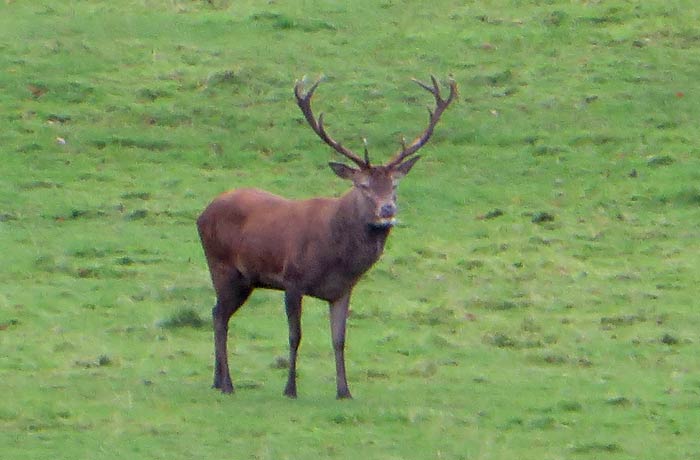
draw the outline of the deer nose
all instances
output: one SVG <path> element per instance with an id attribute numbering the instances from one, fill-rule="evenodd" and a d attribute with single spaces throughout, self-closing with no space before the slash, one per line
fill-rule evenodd
<path id="1" fill-rule="evenodd" d="M 382 205 L 380 209 L 380 213 L 379 213 L 381 218 L 389 218 L 393 217 L 396 213 L 396 205 L 392 203 L 387 203 L 383 205 Z"/>

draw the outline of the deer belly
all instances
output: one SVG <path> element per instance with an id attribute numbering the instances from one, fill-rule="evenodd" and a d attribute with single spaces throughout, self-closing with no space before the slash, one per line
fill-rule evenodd
<path id="1" fill-rule="evenodd" d="M 345 273 L 331 270 L 306 285 L 303 290 L 307 295 L 331 302 L 340 298 L 349 292 L 358 281 L 357 277 L 354 278 Z"/>
<path id="2" fill-rule="evenodd" d="M 283 271 L 283 264 L 281 260 L 273 254 L 267 254 L 263 252 L 255 254 L 240 254 L 236 261 L 236 267 L 252 286 L 259 287 L 285 290 L 285 282 Z"/>

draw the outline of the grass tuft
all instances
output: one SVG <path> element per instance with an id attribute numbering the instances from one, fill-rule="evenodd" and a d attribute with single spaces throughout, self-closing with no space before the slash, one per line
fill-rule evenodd
<path id="1" fill-rule="evenodd" d="M 622 447 L 618 443 L 594 442 L 590 442 L 588 443 L 578 444 L 572 447 L 571 451 L 576 454 L 594 454 L 615 453 L 619 453 L 623 451 Z"/>
<path id="2" fill-rule="evenodd" d="M 194 309 L 188 308 L 180 310 L 169 317 L 158 322 L 157 325 L 162 328 L 167 329 L 193 328 L 198 329 L 204 328 L 210 326 L 210 322 L 203 319 L 200 316 Z"/>
<path id="3" fill-rule="evenodd" d="M 670 333 L 666 333 L 660 338 L 660 342 L 666 345 L 672 346 L 676 345 L 680 343 L 679 339 L 673 335 L 669 334 Z"/>

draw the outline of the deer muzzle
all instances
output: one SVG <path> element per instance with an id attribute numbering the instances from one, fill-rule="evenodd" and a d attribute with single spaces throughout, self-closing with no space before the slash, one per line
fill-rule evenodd
<path id="1" fill-rule="evenodd" d="M 390 228 L 396 224 L 396 217 L 397 208 L 395 204 L 390 202 L 391 203 L 386 203 L 380 206 L 377 211 L 377 215 L 372 225 L 373 227 L 378 228 Z"/>

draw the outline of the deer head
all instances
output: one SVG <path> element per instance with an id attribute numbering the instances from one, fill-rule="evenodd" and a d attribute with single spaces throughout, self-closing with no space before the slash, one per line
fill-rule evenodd
<path id="1" fill-rule="evenodd" d="M 401 149 L 384 165 L 374 165 L 370 163 L 366 139 L 363 159 L 330 137 L 324 129 L 323 113 L 317 119 L 312 112 L 311 99 L 322 79 L 318 79 L 304 95 L 302 81 L 297 81 L 294 90 L 297 103 L 313 131 L 327 144 L 354 163 L 358 167 L 352 167 L 342 163 L 330 162 L 329 167 L 341 178 L 352 181 L 354 189 L 362 201 L 362 206 L 369 218 L 369 225 L 376 228 L 390 228 L 395 224 L 397 211 L 396 200 L 396 190 L 399 180 L 408 173 L 420 157 L 416 153 L 430 138 L 443 112 L 457 95 L 457 86 L 454 80 L 449 81 L 450 92 L 446 100 L 442 97 L 439 85 L 435 77 L 431 76 L 432 86 L 413 80 L 421 87 L 432 94 L 437 105 L 434 110 L 429 110 L 429 125 L 414 141 L 407 145 L 404 137 L 401 142 Z"/>

